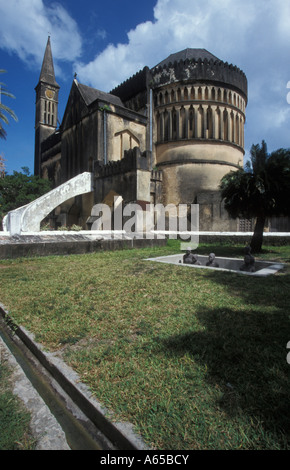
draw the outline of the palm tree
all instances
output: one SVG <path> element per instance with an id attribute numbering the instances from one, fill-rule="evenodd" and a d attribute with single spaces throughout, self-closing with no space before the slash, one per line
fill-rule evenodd
<path id="1" fill-rule="evenodd" d="M 0 154 L 0 178 L 3 178 L 5 175 L 5 165 L 4 161 L 5 161 L 3 157 Z"/>
<path id="2" fill-rule="evenodd" d="M 221 196 L 224 201 L 226 210 L 232 218 L 242 217 L 257 218 L 251 243 L 252 252 L 260 252 L 262 247 L 264 226 L 267 218 L 273 216 L 285 216 L 290 215 L 290 149 L 279 149 L 268 155 L 266 142 L 262 140 L 262 144 L 252 145 L 250 153 L 250 161 L 245 165 L 245 169 L 241 169 L 227 174 L 222 178 L 220 186 L 221 192 Z"/>
<path id="3" fill-rule="evenodd" d="M 2 103 L 2 95 L 7 97 L 14 98 L 12 94 L 7 91 L 5 84 L 4 84 L 0 82 L 0 120 L 6 124 L 10 123 L 6 115 L 7 114 L 8 114 L 16 121 L 18 120 L 17 117 L 14 112 L 8 107 Z M 2 122 L 0 122 L 0 138 L 1 138 L 5 139 L 7 134 L 3 127 Z M 6 71 L 2 69 L 1 68 L 0 73 L 5 73 Z"/>

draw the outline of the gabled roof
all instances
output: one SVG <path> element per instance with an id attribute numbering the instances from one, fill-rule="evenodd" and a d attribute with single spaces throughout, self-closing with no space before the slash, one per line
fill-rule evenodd
<path id="1" fill-rule="evenodd" d="M 219 60 L 218 58 L 209 52 L 205 49 L 188 48 L 183 50 L 176 53 L 174 53 L 170 55 L 165 59 L 154 67 L 162 67 L 167 64 L 182 61 L 180 60 L 184 61 L 187 59 L 191 60 L 193 59 L 197 61 L 199 59 L 203 60 L 205 59 L 210 60 L 212 59 L 214 61 Z"/>
<path id="2" fill-rule="evenodd" d="M 80 93 L 84 100 L 86 105 L 88 106 L 94 102 L 94 101 L 99 100 L 111 103 L 112 105 L 116 105 L 124 107 L 124 106 L 120 98 L 111 94 L 103 92 L 94 88 L 84 85 L 80 83 L 75 80 L 75 82 L 80 92 Z"/>
<path id="3" fill-rule="evenodd" d="M 108 104 L 108 105 L 117 106 L 125 109 L 121 99 L 116 96 L 101 91 L 78 82 L 76 78 L 73 81 L 69 96 L 67 102 L 63 117 L 61 126 L 62 130 L 69 128 L 76 122 L 81 119 L 89 113 L 89 108 L 93 107 L 95 102 L 98 109 L 101 109 L 99 103 L 100 101 L 102 106 Z"/>
<path id="4" fill-rule="evenodd" d="M 55 75 L 53 61 L 51 48 L 50 37 L 48 37 L 47 45 L 46 48 L 43 61 L 40 75 L 39 82 L 43 82 L 47 84 L 49 84 L 59 88 L 59 86 L 56 81 L 55 79 Z"/>

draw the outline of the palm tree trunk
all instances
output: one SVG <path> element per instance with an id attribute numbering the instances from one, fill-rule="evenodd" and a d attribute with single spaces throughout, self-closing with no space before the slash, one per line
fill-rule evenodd
<path id="1" fill-rule="evenodd" d="M 264 228 L 266 219 L 265 216 L 258 216 L 256 220 L 254 231 L 250 245 L 253 253 L 258 253 L 262 250 L 263 236 Z"/>

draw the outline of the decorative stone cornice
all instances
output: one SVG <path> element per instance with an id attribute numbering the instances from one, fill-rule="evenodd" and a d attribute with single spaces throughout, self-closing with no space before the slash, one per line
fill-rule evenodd
<path id="1" fill-rule="evenodd" d="M 242 70 L 235 66 L 226 62 L 205 58 L 204 60 L 200 59 L 188 59 L 177 62 L 165 64 L 161 66 L 157 66 L 151 70 L 151 85 L 153 89 L 172 83 L 181 82 L 185 83 L 194 81 L 215 83 L 222 86 L 226 85 L 238 90 L 242 93 L 246 100 L 248 91 L 246 76 Z"/>

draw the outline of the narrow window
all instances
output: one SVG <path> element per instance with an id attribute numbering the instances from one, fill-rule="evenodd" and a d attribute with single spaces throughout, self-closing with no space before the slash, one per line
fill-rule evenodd
<path id="1" fill-rule="evenodd" d="M 177 135 L 177 115 L 175 110 L 173 110 L 172 115 L 172 135 L 173 139 L 176 139 Z"/>
<path id="2" fill-rule="evenodd" d="M 47 103 L 45 100 L 44 107 L 44 124 L 48 123 L 47 122 Z"/>

